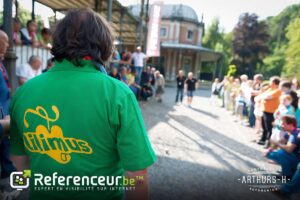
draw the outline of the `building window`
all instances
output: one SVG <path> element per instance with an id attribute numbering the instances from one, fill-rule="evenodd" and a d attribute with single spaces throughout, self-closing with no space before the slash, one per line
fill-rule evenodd
<path id="1" fill-rule="evenodd" d="M 160 30 L 160 36 L 163 37 L 167 37 L 167 28 L 165 27 L 161 27 Z"/>
<path id="2" fill-rule="evenodd" d="M 194 35 L 194 32 L 192 30 L 188 30 L 187 33 L 187 39 L 192 40 Z"/>

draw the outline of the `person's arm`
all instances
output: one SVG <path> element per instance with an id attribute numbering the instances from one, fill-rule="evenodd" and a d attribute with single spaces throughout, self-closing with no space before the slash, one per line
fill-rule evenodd
<path id="1" fill-rule="evenodd" d="M 27 79 L 22 77 L 18 77 L 18 82 L 20 86 L 24 84 L 25 83 Z"/>
<path id="2" fill-rule="evenodd" d="M 28 169 L 29 169 L 29 156 L 25 155 L 12 155 L 11 154 L 10 159 L 14 164 L 15 168 L 16 166 L 17 171 L 22 171 Z"/>
<path id="3" fill-rule="evenodd" d="M 162 86 L 164 89 L 165 85 L 165 80 L 163 76 L 162 77 Z"/>
<path id="4" fill-rule="evenodd" d="M 263 94 L 261 98 L 264 100 L 271 100 L 280 96 L 280 93 L 274 92 L 268 93 L 270 92 L 266 92 L 265 94 L 264 92 L 264 96 Z"/>
<path id="5" fill-rule="evenodd" d="M 184 92 L 187 93 L 187 80 L 185 80 L 184 83 Z"/>
<path id="6" fill-rule="evenodd" d="M 254 97 L 254 101 L 257 102 L 261 101 L 260 95 L 256 95 L 258 96 Z"/>
<path id="7" fill-rule="evenodd" d="M 5 118 L 0 120 L 0 124 L 2 127 L 3 135 L 5 135 L 3 136 L 8 135 L 10 126 L 10 121 L 9 117 L 7 117 Z"/>
<path id="8" fill-rule="evenodd" d="M 145 54 L 144 53 L 144 58 L 143 59 L 145 60 L 145 64 L 148 60 L 150 58 Z"/>
<path id="9" fill-rule="evenodd" d="M 253 90 L 252 88 L 251 93 L 251 95 L 254 96 L 254 97 L 259 95 L 260 93 L 260 91 L 258 90 Z"/>
<path id="10" fill-rule="evenodd" d="M 289 142 L 285 145 L 286 144 L 282 144 L 278 142 L 275 144 L 280 148 L 287 152 L 287 153 L 291 153 L 295 150 L 296 146 L 296 145 L 290 142 Z"/>
<path id="11" fill-rule="evenodd" d="M 156 160 L 155 154 L 152 148 L 142 119 L 142 115 L 139 109 L 138 104 L 136 98 L 132 92 L 122 97 L 120 102 L 116 105 L 116 112 L 114 112 L 112 118 L 114 118 L 119 125 L 119 128 L 117 134 L 117 148 L 122 166 L 126 172 L 126 176 L 129 177 L 135 178 L 136 182 L 133 186 L 135 190 L 127 194 L 127 199 L 148 199 L 148 193 L 147 168 L 153 164 Z M 128 115 L 129 112 L 132 115 Z"/>
<path id="12" fill-rule="evenodd" d="M 200 86 L 199 79 L 198 81 L 197 79 L 195 84 L 197 84 L 195 86 L 197 90 Z"/>
<path id="13" fill-rule="evenodd" d="M 125 192 L 127 200 L 141 200 L 139 199 L 147 200 L 149 199 L 148 190 L 148 180 L 147 169 L 142 170 L 133 172 L 131 171 L 126 171 L 125 174 L 126 178 L 135 180 L 135 186 L 134 184 L 135 189 L 133 190 L 128 190 Z"/>
<path id="14" fill-rule="evenodd" d="M 22 64 L 22 65 L 16 67 L 16 75 L 18 79 L 18 82 L 20 86 L 26 82 L 28 80 L 26 79 L 27 71 L 26 64 Z"/>

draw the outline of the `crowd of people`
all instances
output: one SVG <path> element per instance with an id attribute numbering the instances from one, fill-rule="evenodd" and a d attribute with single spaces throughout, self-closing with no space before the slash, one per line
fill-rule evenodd
<path id="1" fill-rule="evenodd" d="M 135 52 L 131 54 L 130 52 L 122 52 L 120 55 L 117 50 L 115 50 L 112 57 L 112 61 L 110 65 L 110 76 L 119 80 L 126 84 L 132 91 L 135 95 L 138 101 L 146 102 L 150 98 L 154 96 L 158 102 L 162 102 L 162 97 L 164 93 L 165 84 L 165 80 L 163 75 L 156 68 L 148 66 L 144 67 L 147 59 L 146 55 L 141 51 L 141 47 L 138 46 Z"/>
<path id="2" fill-rule="evenodd" d="M 26 27 L 22 27 L 22 25 L 19 19 L 14 17 L 13 22 L 13 41 L 15 45 L 29 45 L 33 47 L 42 47 L 47 49 L 51 49 L 52 45 L 52 31 L 48 28 L 45 27 L 40 30 L 38 30 L 38 26 L 36 21 L 34 20 L 29 20 L 26 25 Z"/>
<path id="3" fill-rule="evenodd" d="M 256 74 L 251 81 L 247 75 L 242 75 L 238 78 L 230 77 L 226 77 L 220 82 L 218 78 L 214 80 L 211 91 L 211 100 L 214 105 L 220 96 L 224 108 L 235 116 L 234 120 L 242 125 L 252 127 L 258 138 L 256 142 L 261 145 L 266 149 L 264 155 L 269 161 L 280 165 L 282 170 L 278 177 L 284 176 L 291 181 L 282 186 L 281 190 L 276 194 L 288 196 L 300 190 L 300 112 L 300 103 L 299 99 L 300 93 L 300 85 L 298 79 L 295 78 L 291 80 L 286 79 L 275 76 L 268 80 L 264 80 L 263 74 Z"/>

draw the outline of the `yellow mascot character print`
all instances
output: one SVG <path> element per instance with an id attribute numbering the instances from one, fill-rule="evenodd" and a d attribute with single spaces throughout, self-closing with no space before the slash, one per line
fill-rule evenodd
<path id="1" fill-rule="evenodd" d="M 54 114 L 53 119 L 49 116 L 47 110 L 40 106 L 37 106 L 36 109 L 27 109 L 24 114 L 24 125 L 27 130 L 31 126 L 27 120 L 28 115 L 35 115 L 46 121 L 47 127 L 40 124 L 35 127 L 35 132 L 24 132 L 24 144 L 27 150 L 35 153 L 46 154 L 53 159 L 59 163 L 63 164 L 67 164 L 71 159 L 72 153 L 92 154 L 93 151 L 88 142 L 79 139 L 73 138 L 64 137 L 63 131 L 60 126 L 55 125 L 51 126 L 51 122 L 52 123 L 56 122 L 59 118 L 59 111 L 56 106 L 52 106 L 52 110 Z"/>

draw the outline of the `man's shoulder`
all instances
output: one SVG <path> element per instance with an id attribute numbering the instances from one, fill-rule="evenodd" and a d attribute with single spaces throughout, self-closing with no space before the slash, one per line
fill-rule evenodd
<path id="1" fill-rule="evenodd" d="M 23 85 L 18 88 L 18 90 L 23 91 L 21 90 L 25 90 L 29 88 L 31 91 L 31 89 L 36 87 L 37 85 L 41 85 L 43 82 L 48 85 L 50 83 L 46 83 L 46 81 L 44 81 L 44 77 L 46 76 L 46 73 L 42 73 L 44 74 L 41 74 L 26 81 Z"/>
<path id="2" fill-rule="evenodd" d="M 89 75 L 90 81 L 86 83 L 89 83 L 97 86 L 105 85 L 106 88 L 110 90 L 115 92 L 117 94 L 122 96 L 130 93 L 131 91 L 128 86 L 121 81 L 109 76 L 109 75 L 99 73 L 86 73 Z M 30 93 L 36 89 L 42 87 L 47 87 L 52 84 L 48 81 L 51 80 L 49 79 L 54 80 L 48 77 L 51 77 L 52 73 L 47 72 L 33 78 L 24 83 L 17 91 L 15 96 L 19 96 L 17 95 L 25 92 L 26 93 Z M 56 79 L 56 84 L 58 84 Z M 95 89 L 97 88 L 99 87 L 95 87 Z"/>
<path id="3" fill-rule="evenodd" d="M 97 82 L 99 82 L 99 84 L 104 84 L 111 89 L 122 96 L 122 95 L 126 95 L 131 93 L 131 91 L 129 87 L 123 82 L 117 79 L 104 74 L 99 74 L 101 75 L 97 77 Z"/>

